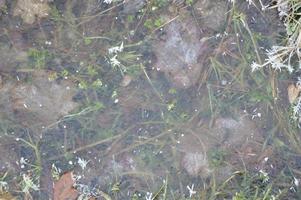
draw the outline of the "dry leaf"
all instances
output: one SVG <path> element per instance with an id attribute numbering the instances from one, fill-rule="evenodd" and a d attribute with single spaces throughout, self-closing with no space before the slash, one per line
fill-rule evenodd
<path id="1" fill-rule="evenodd" d="M 64 174 L 63 174 L 58 181 L 54 183 L 54 200 L 76 200 L 78 195 L 78 194 L 77 190 L 73 187 L 74 183 L 74 180 L 72 176 L 72 172 L 68 172 Z"/>
<path id="2" fill-rule="evenodd" d="M 294 85 L 296 84 L 290 84 L 287 89 L 288 93 L 288 99 L 291 104 L 294 103 L 297 98 L 298 97 L 301 90 L 301 88 L 296 86 Z"/>
<path id="3" fill-rule="evenodd" d="M 7 192 L 8 193 L 1 193 L 0 196 L 0 200 L 16 200 L 16 198 L 11 195 L 11 194 Z"/>
<path id="4" fill-rule="evenodd" d="M 45 1 L 25 0 L 19 0 L 16 5 L 14 9 L 13 15 L 16 16 L 21 16 L 25 23 L 32 24 L 34 23 L 36 18 L 38 18 L 47 17 L 50 10 L 50 8 L 47 2 Z"/>
<path id="5" fill-rule="evenodd" d="M 128 86 L 131 82 L 132 81 L 132 77 L 128 75 L 125 75 L 123 78 L 122 83 L 121 81 L 120 86 L 124 87 Z"/>

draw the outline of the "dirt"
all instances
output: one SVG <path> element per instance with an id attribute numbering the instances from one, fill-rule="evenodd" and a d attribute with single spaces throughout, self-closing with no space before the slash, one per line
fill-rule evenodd
<path id="1" fill-rule="evenodd" d="M 228 9 L 227 2 L 228 1 L 218 0 L 199 0 L 194 4 L 197 20 L 199 20 L 201 27 L 204 31 L 209 32 L 211 31 L 216 32 L 221 30 L 224 28 L 222 27 L 226 25 L 226 18 Z"/>
<path id="2" fill-rule="evenodd" d="M 16 144 L 16 142 L 11 139 L 6 138 L 2 136 L 1 135 L 0 154 L 1 154 L 0 161 L 0 172 L 3 173 L 7 173 L 5 172 L 13 173 L 11 174 L 17 173 L 18 169 L 21 167 L 17 164 L 20 159 L 20 157 L 17 152 L 19 152 L 19 148 Z"/>
<path id="3" fill-rule="evenodd" d="M 17 66 L 25 66 L 27 61 L 28 61 L 28 57 L 27 52 L 20 50 L 9 48 L 8 46 L 2 45 L 0 48 L 1 53 L 0 56 L 1 61 L 0 66 L 0 71 L 3 72 L 10 72 L 17 68 L 15 67 Z"/>
<path id="4" fill-rule="evenodd" d="M 159 107 L 154 104 L 154 102 L 157 102 L 161 100 L 158 97 L 151 88 L 147 87 L 147 85 L 140 84 L 139 86 L 132 85 L 132 86 L 122 88 L 119 93 L 118 99 L 119 101 L 117 105 L 120 106 L 121 110 L 124 115 L 129 117 L 130 116 L 136 111 L 140 109 L 150 110 L 155 111 L 159 111 Z"/>

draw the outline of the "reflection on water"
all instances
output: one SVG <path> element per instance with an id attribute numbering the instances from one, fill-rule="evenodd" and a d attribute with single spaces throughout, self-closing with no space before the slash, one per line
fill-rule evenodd
<path id="1" fill-rule="evenodd" d="M 5 199 L 185 199 L 251 199 L 298 198 L 298 155 L 294 149 L 299 143 L 287 139 L 282 131 L 287 130 L 284 103 L 280 106 L 274 102 L 275 88 L 271 87 L 268 73 L 251 74 L 249 66 L 257 57 L 256 52 L 264 53 L 263 49 L 273 44 L 283 29 L 274 9 L 263 12 L 254 5 L 245 1 L 233 2 L 221 0 L 191 0 L 182 1 L 154 0 L 150 1 L 90 0 L 85 1 L 21 0 L 10 1 L 0 0 L 0 72 L 1 76 L 0 91 L 1 126 L 0 165 L 0 198 Z M 279 90 L 285 87 L 279 82 Z"/>

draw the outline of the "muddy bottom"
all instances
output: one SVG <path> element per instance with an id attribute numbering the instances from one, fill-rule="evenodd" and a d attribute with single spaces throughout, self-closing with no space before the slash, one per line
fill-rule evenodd
<path id="1" fill-rule="evenodd" d="M 274 102 L 278 93 L 282 94 L 286 83 L 279 81 L 279 88 L 275 88 L 276 80 L 271 80 L 267 73 L 251 74 L 250 64 L 264 53 L 264 49 L 274 45 L 284 28 L 276 10 L 271 9 L 264 12 L 259 9 L 261 3 L 235 2 L 220 0 L 194 0 L 114 1 L 104 0 L 70 1 L 0 0 L 0 195 L 0 199 L 83 199 L 87 200 L 98 199 L 249 199 L 298 199 L 299 164 L 298 144 L 296 137 L 285 137 L 285 133 L 294 130 L 283 126 L 285 118 L 284 111 L 288 105 L 286 101 Z"/>

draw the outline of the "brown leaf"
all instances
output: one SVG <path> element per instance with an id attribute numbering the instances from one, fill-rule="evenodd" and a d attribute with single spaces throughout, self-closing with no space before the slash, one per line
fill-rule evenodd
<path id="1" fill-rule="evenodd" d="M 78 194 L 77 190 L 73 187 L 74 183 L 74 179 L 72 177 L 72 172 L 67 172 L 61 176 L 59 180 L 54 183 L 54 200 L 76 200 L 78 195 Z"/>
<path id="2" fill-rule="evenodd" d="M 0 193 L 0 200 L 16 200 L 15 196 L 14 198 L 10 193 Z"/>
<path id="3" fill-rule="evenodd" d="M 131 82 L 133 78 L 131 76 L 127 75 L 126 74 L 123 78 L 122 83 L 121 81 L 120 86 L 124 87 L 128 86 Z"/>
<path id="4" fill-rule="evenodd" d="M 297 98 L 298 97 L 301 90 L 301 88 L 294 85 L 295 84 L 290 84 L 287 89 L 288 93 L 288 97 L 289 101 L 291 104 L 294 103 Z"/>
<path id="5" fill-rule="evenodd" d="M 15 16 L 21 16 L 25 23 L 32 24 L 35 22 L 36 18 L 38 18 L 47 17 L 50 10 L 50 8 L 46 1 L 45 2 L 41 1 L 29 0 L 19 0 L 16 5 L 14 9 L 13 14 Z"/>

